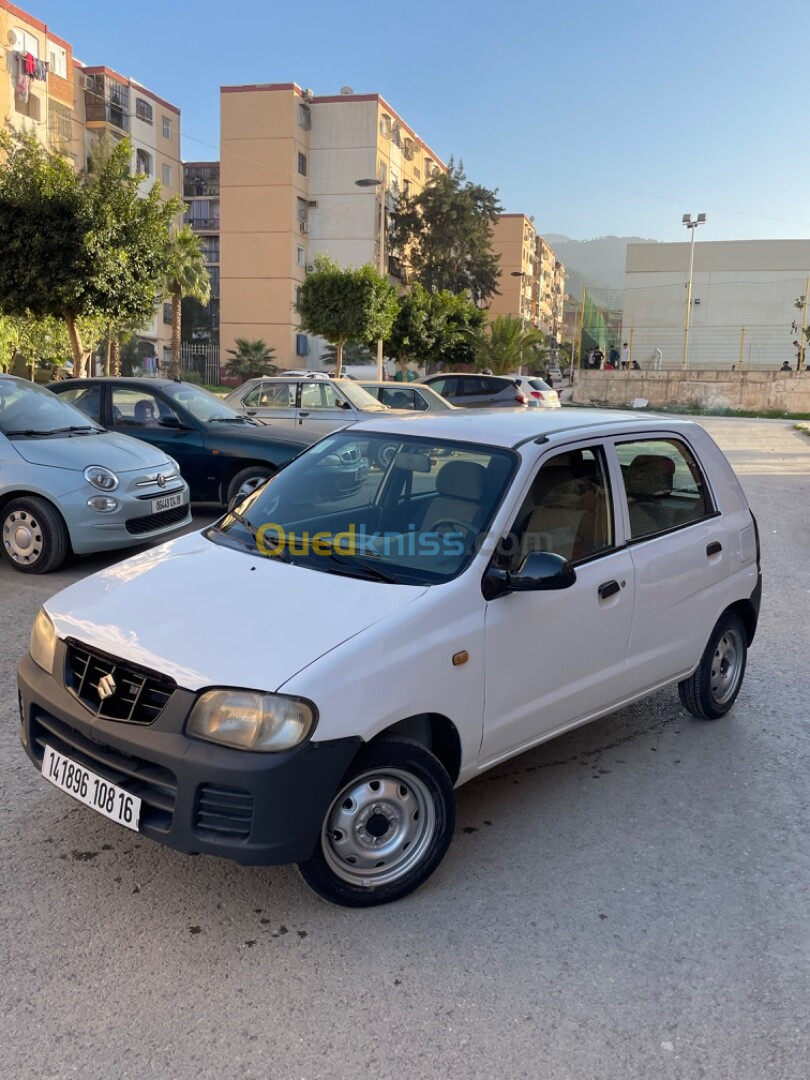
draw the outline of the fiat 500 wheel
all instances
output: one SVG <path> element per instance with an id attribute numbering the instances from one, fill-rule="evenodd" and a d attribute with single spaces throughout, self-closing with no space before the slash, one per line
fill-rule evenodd
<path id="1" fill-rule="evenodd" d="M 63 519 L 56 509 L 42 499 L 34 496 L 10 501 L 0 513 L 0 540 L 4 557 L 16 569 L 30 574 L 46 573 L 55 570 L 64 562 L 69 550 L 69 538 Z"/>
<path id="2" fill-rule="evenodd" d="M 363 748 L 339 787 L 324 819 L 318 844 L 311 858 L 298 866 L 306 882 L 322 897 L 334 903 L 356 907 L 377 905 L 402 898 L 422 884 L 441 862 L 452 838 L 455 820 L 455 801 L 451 778 L 435 756 L 417 743 L 386 739 Z"/>
<path id="3" fill-rule="evenodd" d="M 698 667 L 690 678 L 679 683 L 678 687 L 681 704 L 691 713 L 699 719 L 716 719 L 726 714 L 732 707 L 741 687 L 746 667 L 747 653 L 747 637 L 743 623 L 736 613 L 727 610 L 718 622 L 713 631 Z"/>

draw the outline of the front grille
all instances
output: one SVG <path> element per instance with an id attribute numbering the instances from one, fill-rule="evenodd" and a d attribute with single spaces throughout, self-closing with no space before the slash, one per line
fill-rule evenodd
<path id="1" fill-rule="evenodd" d="M 174 680 L 87 648 L 74 642 L 68 642 L 65 665 L 65 684 L 68 690 L 99 718 L 142 725 L 153 723 L 162 712 L 176 686 Z"/>
<path id="2" fill-rule="evenodd" d="M 355 446 L 349 446 L 340 451 L 339 456 L 344 463 L 350 464 L 359 462 L 361 459 L 359 448 Z"/>
<path id="3" fill-rule="evenodd" d="M 183 521 L 188 516 L 188 505 L 183 505 L 158 513 L 126 521 L 126 528 L 129 533 L 135 535 L 144 534 L 165 526 Z"/>
<path id="4" fill-rule="evenodd" d="M 177 479 L 177 474 L 172 472 L 168 472 L 162 474 L 158 473 L 145 477 L 135 482 L 135 487 L 158 486 L 163 487 L 170 482 Z M 160 484 L 158 477 L 162 475 L 164 484 Z"/>
<path id="5" fill-rule="evenodd" d="M 160 498 L 163 498 L 176 493 L 182 490 L 181 488 L 175 488 L 168 491 L 164 491 L 160 490 L 156 491 L 152 491 L 145 494 L 141 494 L 136 496 L 137 499 L 143 501 L 149 501 Z"/>
<path id="6" fill-rule="evenodd" d="M 31 745 L 37 759 L 41 764 L 46 744 L 65 756 L 87 768 L 142 800 L 141 824 L 162 832 L 168 832 L 171 828 L 176 799 L 177 785 L 176 777 L 170 770 L 137 757 L 124 753 L 104 744 L 92 741 L 62 721 L 43 712 L 35 712 L 31 724 Z"/>
<path id="7" fill-rule="evenodd" d="M 248 840 L 251 831 L 253 812 L 253 795 L 249 792 L 235 788 L 206 784 L 199 789 L 195 820 L 195 830 L 198 835 L 214 839 L 235 839 Z"/>

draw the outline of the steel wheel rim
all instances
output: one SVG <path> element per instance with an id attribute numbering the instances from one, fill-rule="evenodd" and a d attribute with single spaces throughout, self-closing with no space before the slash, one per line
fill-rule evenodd
<path id="1" fill-rule="evenodd" d="M 390 465 L 398 449 L 398 443 L 389 443 L 382 446 L 379 451 L 377 456 L 379 464 L 383 469 L 387 469 Z"/>
<path id="2" fill-rule="evenodd" d="M 711 662 L 710 681 L 710 691 L 713 699 L 719 705 L 725 704 L 733 695 L 738 687 L 741 676 L 744 653 L 744 646 L 741 634 L 737 629 L 729 629 L 724 632 L 717 643 Z"/>
<path id="3" fill-rule="evenodd" d="M 33 515 L 26 511 L 20 510 L 11 512 L 6 518 L 3 524 L 3 544 L 10 559 L 17 564 L 26 565 L 34 565 L 43 554 L 44 540 L 41 527 Z"/>
<path id="4" fill-rule="evenodd" d="M 436 824 L 435 806 L 427 786 L 411 773 L 395 768 L 379 768 L 365 772 L 354 778 L 339 791 L 326 816 L 321 839 L 323 853 L 327 864 L 334 874 L 346 883 L 357 886 L 377 887 L 396 881 L 407 875 L 422 859 L 434 836 Z"/>

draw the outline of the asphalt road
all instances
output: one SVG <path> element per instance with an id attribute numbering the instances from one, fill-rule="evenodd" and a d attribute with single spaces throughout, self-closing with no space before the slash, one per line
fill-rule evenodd
<path id="1" fill-rule="evenodd" d="M 363 913 L 334 908 L 309 893 L 293 868 L 245 869 L 206 857 L 190 858 L 138 839 L 53 789 L 31 767 L 18 742 L 14 668 L 38 605 L 54 591 L 113 559 L 89 559 L 46 578 L 28 578 L 0 568 L 0 1076 L 11 1078 L 349 1078 L 548 1078 L 552 1080 L 763 1080 L 805 1080 L 810 1058 L 810 846 L 808 839 L 810 652 L 808 518 L 810 439 L 779 421 L 705 421 L 737 467 L 761 526 L 765 583 L 763 612 L 743 691 L 730 717 L 715 723 L 696 722 L 681 710 L 674 689 L 548 744 L 467 785 L 458 793 L 458 831 L 446 860 L 425 887 L 403 902 Z"/>

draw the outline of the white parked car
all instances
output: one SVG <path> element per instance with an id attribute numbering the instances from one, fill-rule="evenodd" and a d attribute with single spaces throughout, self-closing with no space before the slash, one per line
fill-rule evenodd
<path id="1" fill-rule="evenodd" d="M 523 393 L 526 399 L 526 404 L 531 407 L 550 408 L 560 408 L 561 405 L 558 394 L 549 383 L 539 377 L 515 375 L 509 376 Z"/>
<path id="2" fill-rule="evenodd" d="M 761 590 L 757 528 L 740 484 L 720 450 L 698 424 L 674 419 L 592 411 L 498 411 L 380 419 L 326 436 L 206 530 L 175 540 L 87 578 L 50 598 L 36 617 L 28 654 L 18 666 L 23 745 L 45 779 L 118 824 L 182 851 L 222 855 L 245 864 L 298 863 L 306 881 L 324 898 L 353 907 L 377 904 L 403 897 L 426 880 L 441 861 L 454 833 L 454 788 L 533 746 L 675 683 L 684 707 L 701 719 L 719 718 L 731 708 L 740 689 L 758 618 Z M 326 462 L 359 436 L 397 445 L 386 470 L 370 474 L 356 494 L 312 502 Z"/>

